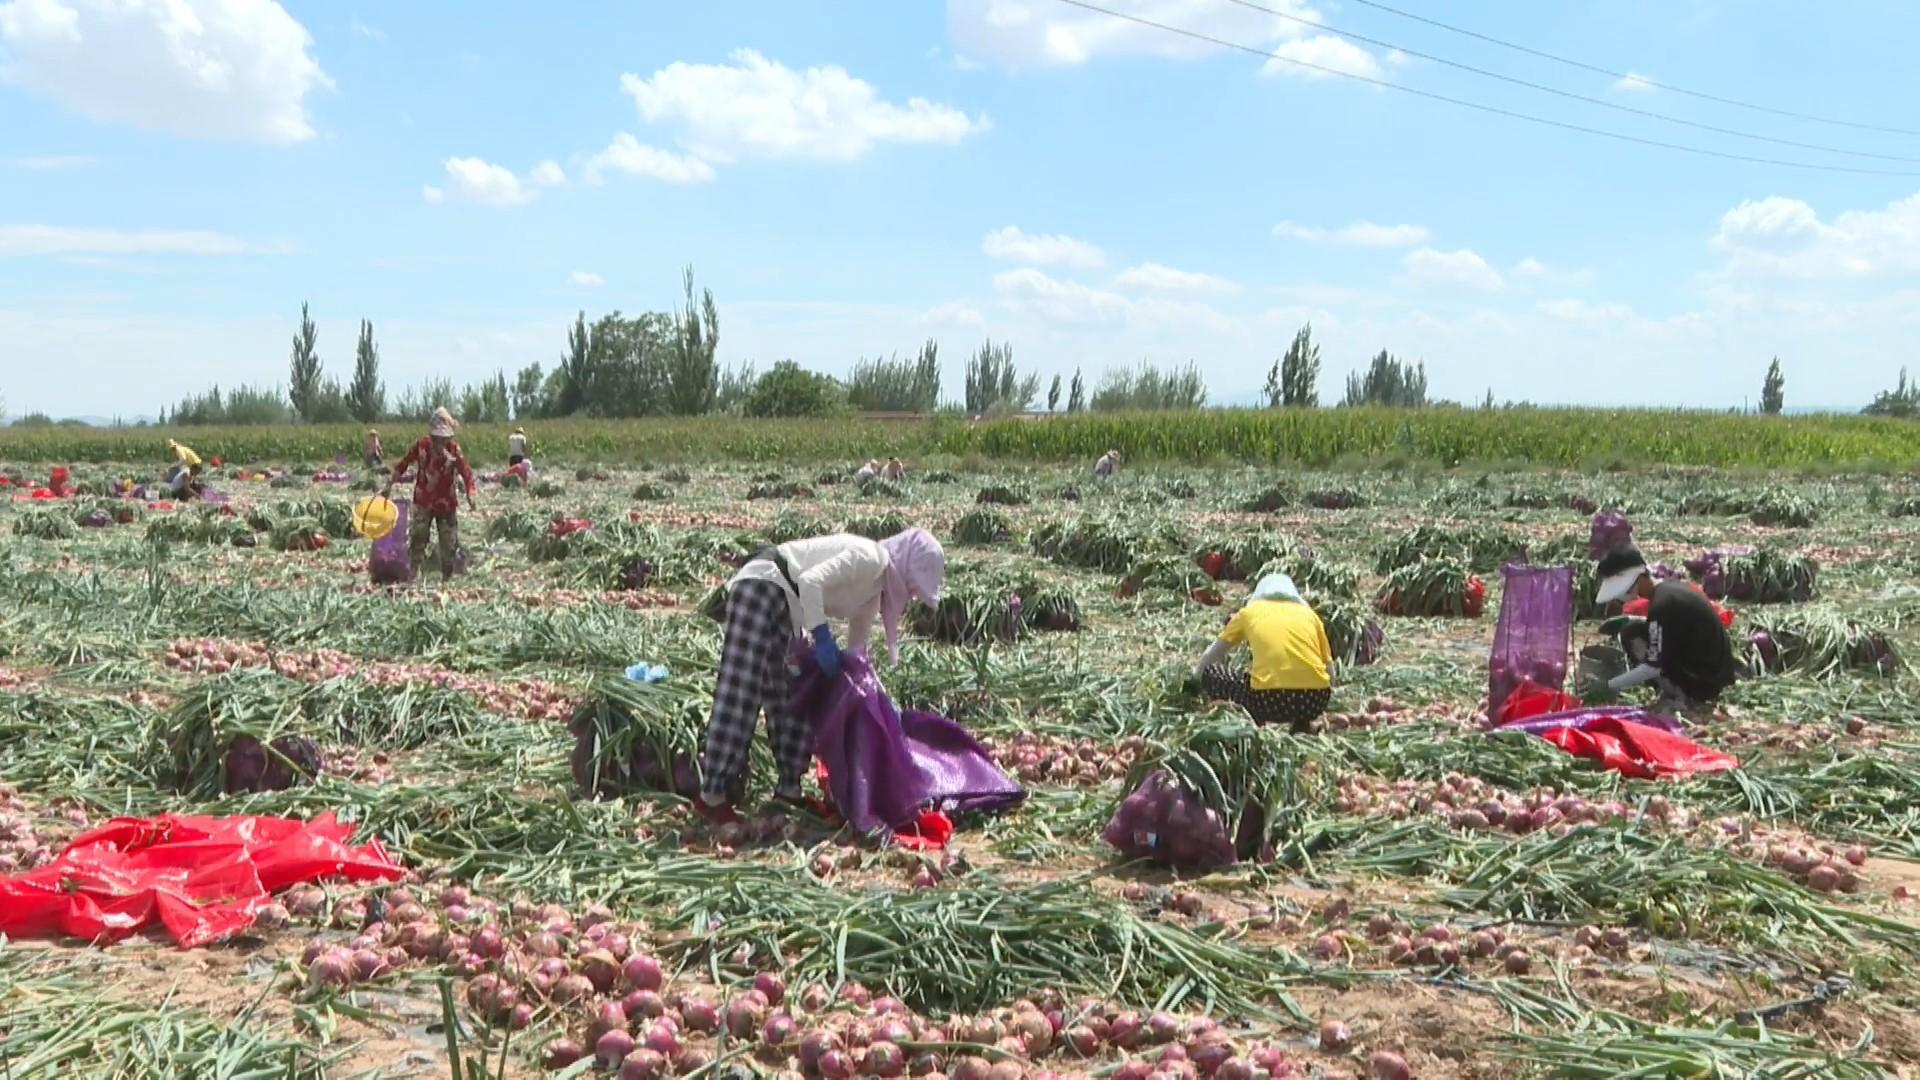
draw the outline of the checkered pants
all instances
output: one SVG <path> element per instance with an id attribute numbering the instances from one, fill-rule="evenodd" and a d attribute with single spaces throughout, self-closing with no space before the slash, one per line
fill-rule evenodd
<path id="1" fill-rule="evenodd" d="M 793 635 L 786 594 L 772 582 L 748 579 L 736 582 L 729 591 L 725 632 L 713 708 L 706 735 L 702 775 L 702 797 L 710 804 L 726 801 L 730 792 L 741 788 L 760 711 L 766 712 L 768 735 L 778 774 L 778 794 L 796 796 L 813 756 L 813 734 L 808 723 L 791 715 L 784 658 Z"/>
<path id="2" fill-rule="evenodd" d="M 449 512 L 441 517 L 417 508 L 410 519 L 408 544 L 411 563 L 417 573 L 425 567 L 425 557 L 430 539 L 437 533 L 438 553 L 443 581 L 450 579 L 453 574 L 458 546 L 457 512 Z"/>
<path id="3" fill-rule="evenodd" d="M 1262 724 L 1287 723 L 1296 731 L 1310 730 L 1314 723 L 1325 711 L 1331 701 L 1331 690 L 1257 690 L 1252 688 L 1250 673 L 1243 671 L 1236 671 L 1223 665 L 1212 665 L 1202 671 L 1202 688 L 1210 699 L 1234 702 L 1244 708 L 1255 721 Z"/>

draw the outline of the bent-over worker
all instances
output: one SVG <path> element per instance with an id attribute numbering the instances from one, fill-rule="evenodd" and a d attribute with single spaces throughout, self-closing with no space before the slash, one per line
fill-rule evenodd
<path id="1" fill-rule="evenodd" d="M 508 438 L 508 463 L 510 468 L 521 464 L 527 457 L 529 441 L 524 427 L 516 426 Z"/>
<path id="2" fill-rule="evenodd" d="M 194 450 L 172 439 L 168 439 L 167 444 L 173 459 L 167 474 L 167 485 L 170 492 L 177 499 L 191 498 L 199 492 L 199 477 L 203 469 L 202 459 Z"/>
<path id="3" fill-rule="evenodd" d="M 1110 449 L 1107 453 L 1097 460 L 1093 470 L 1093 475 L 1097 478 L 1108 478 L 1114 475 L 1121 461 L 1120 452 L 1116 449 Z"/>
<path id="4" fill-rule="evenodd" d="M 380 435 L 377 429 L 369 429 L 366 434 L 363 450 L 363 455 L 366 466 L 370 469 L 381 469 L 384 465 L 384 451 Z"/>
<path id="5" fill-rule="evenodd" d="M 890 657 L 896 664 L 902 619 L 911 601 L 937 603 L 944 578 L 944 553 L 939 541 L 924 529 L 913 528 L 878 542 L 848 533 L 793 541 L 761 550 L 740 568 L 729 583 L 723 644 L 712 711 L 705 738 L 702 787 L 696 809 L 711 821 L 733 820 L 733 793 L 742 785 L 751 744 L 761 711 L 766 713 L 769 742 L 777 768 L 776 799 L 804 803 L 801 782 L 812 759 L 813 735 L 810 723 L 790 712 L 786 654 L 794 640 L 811 636 L 813 652 L 822 671 L 834 679 L 841 673 L 841 653 L 828 620 L 844 619 L 849 647 L 865 648 L 876 617 L 882 622 Z"/>
<path id="6" fill-rule="evenodd" d="M 1623 645 L 1636 666 L 1606 683 L 1606 690 L 1613 694 L 1656 680 L 1660 691 L 1656 711 L 1683 711 L 1716 698 L 1735 681 L 1734 659 L 1727 629 L 1713 603 L 1701 592 L 1680 581 L 1655 582 L 1640 551 L 1628 545 L 1609 551 L 1597 564 L 1596 604 L 1604 605 L 1633 596 L 1649 600 L 1645 621 L 1623 634 Z"/>
<path id="7" fill-rule="evenodd" d="M 1199 658 L 1195 670 L 1204 693 L 1211 699 L 1230 701 L 1243 707 L 1257 723 L 1289 723 L 1295 731 L 1310 730 L 1331 701 L 1332 652 L 1323 622 L 1302 597 L 1288 575 L 1271 573 L 1260 580 L 1244 606 L 1231 618 L 1215 643 Z M 1238 644 L 1247 644 L 1253 657 L 1250 671 L 1231 669 L 1224 661 Z"/>
<path id="8" fill-rule="evenodd" d="M 389 498 L 394 484 L 410 465 L 416 470 L 408 540 L 410 558 L 416 570 L 422 566 L 430 536 L 437 533 L 442 582 L 451 580 L 458 550 L 458 523 L 459 485 L 463 485 L 469 509 L 474 509 L 475 480 L 464 452 L 454 437 L 458 424 L 444 407 L 436 409 L 430 421 L 429 434 L 415 442 L 395 466 L 382 494 Z"/>

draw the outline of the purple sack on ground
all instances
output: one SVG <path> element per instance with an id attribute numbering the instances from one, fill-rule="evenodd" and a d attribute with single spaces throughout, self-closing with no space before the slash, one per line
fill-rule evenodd
<path id="1" fill-rule="evenodd" d="M 1154 769 L 1125 797 L 1104 829 L 1103 840 L 1123 854 L 1183 869 L 1212 869 L 1233 864 L 1236 856 L 1224 817 L 1203 804 L 1198 796 L 1187 790 L 1168 770 Z"/>
<path id="2" fill-rule="evenodd" d="M 1672 732 L 1681 731 L 1681 725 L 1673 718 L 1637 707 L 1587 707 L 1579 709 L 1546 715 L 1490 729 L 1489 733 L 1519 732 L 1536 735 L 1555 729 L 1571 727 L 1580 730 L 1588 730 L 1599 718 L 1610 717 Z"/>
<path id="3" fill-rule="evenodd" d="M 1571 641 L 1573 611 L 1572 596 L 1573 570 L 1568 567 L 1534 567 L 1508 563 L 1500 568 L 1505 582 L 1489 667 L 1488 716 L 1497 716 L 1510 693 L 1525 680 L 1556 692 L 1564 687 Z"/>
<path id="4" fill-rule="evenodd" d="M 396 510 L 396 519 L 393 529 L 372 543 L 368 566 L 371 581 L 378 585 L 400 584 L 413 581 L 414 569 L 411 564 L 407 541 L 409 529 L 410 501 L 403 498 L 393 500 Z"/>
<path id="5" fill-rule="evenodd" d="M 982 746 L 956 723 L 940 715 L 914 710 L 899 714 L 876 675 L 867 656 L 859 650 L 844 651 L 842 675 L 829 680 L 805 649 L 792 655 L 789 708 L 796 720 L 811 722 L 815 755 L 827 769 L 829 793 L 846 821 L 861 833 L 884 832 L 913 823 L 923 808 L 946 812 L 993 811 L 1016 807 L 1027 794 L 994 764 Z"/>
<path id="6" fill-rule="evenodd" d="M 1616 510 L 1607 510 L 1594 515 L 1591 521 L 1589 548 L 1590 558 L 1597 560 L 1616 548 L 1631 545 L 1633 536 L 1633 527 L 1624 514 Z"/>

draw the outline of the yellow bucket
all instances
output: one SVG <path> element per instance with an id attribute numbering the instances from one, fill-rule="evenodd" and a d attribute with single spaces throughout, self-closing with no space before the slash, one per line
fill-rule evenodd
<path id="1" fill-rule="evenodd" d="M 392 501 L 382 495 L 372 495 L 357 502 L 352 509 L 352 527 L 362 536 L 370 540 L 379 540 L 392 532 L 398 521 L 398 509 Z"/>

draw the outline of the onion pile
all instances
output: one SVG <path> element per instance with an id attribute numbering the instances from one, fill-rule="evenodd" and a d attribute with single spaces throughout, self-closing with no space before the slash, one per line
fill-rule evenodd
<path id="1" fill-rule="evenodd" d="M 39 868 L 52 860 L 54 852 L 46 837 L 39 833 L 33 813 L 10 786 L 0 784 L 0 874 Z M 86 822 L 81 814 L 81 820 L 71 823 L 83 826 Z"/>
<path id="2" fill-rule="evenodd" d="M 265 644 L 207 639 L 181 640 L 171 643 L 163 663 L 177 671 L 222 674 L 241 668 L 270 666 L 282 676 L 307 683 L 350 676 L 362 676 L 383 689 L 426 684 L 477 696 L 484 710 L 499 715 L 539 720 L 564 720 L 571 716 L 580 699 L 554 684 L 535 679 L 505 682 L 459 673 L 428 664 L 365 661 L 342 651 L 323 649 L 301 652 L 271 652 Z"/>
<path id="3" fill-rule="evenodd" d="M 1107 781 L 1123 778 L 1146 750 L 1145 741 L 1137 736 L 1125 738 L 1118 745 L 1091 739 L 1071 740 L 1024 732 L 1009 740 L 982 739 L 982 745 L 1002 768 L 1026 782 L 1047 782 L 1063 786 L 1097 786 Z"/>

